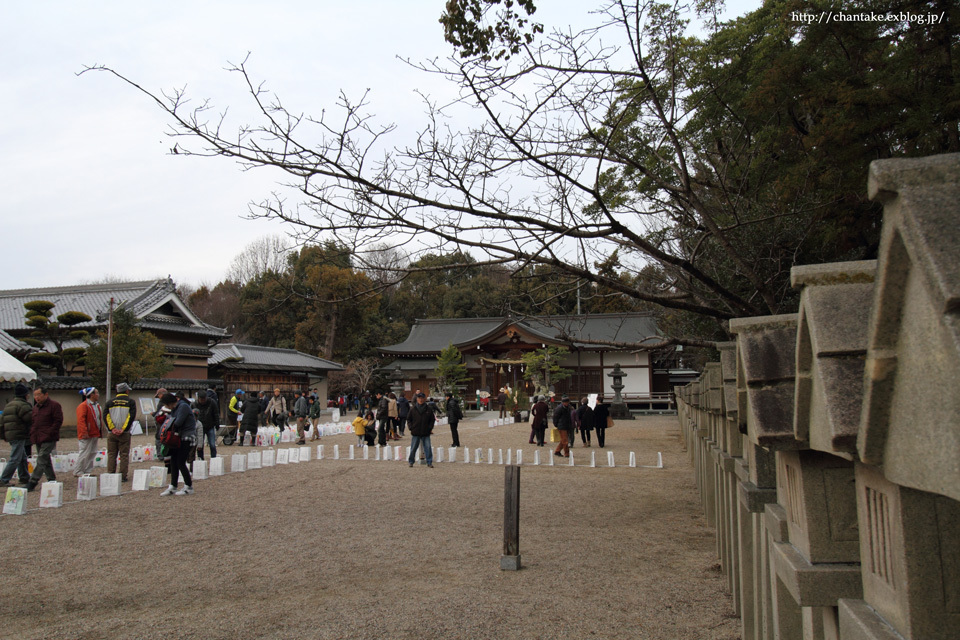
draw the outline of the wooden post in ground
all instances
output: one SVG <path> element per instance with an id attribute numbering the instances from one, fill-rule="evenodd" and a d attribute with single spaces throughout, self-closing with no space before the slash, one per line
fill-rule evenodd
<path id="1" fill-rule="evenodd" d="M 520 489 L 520 466 L 505 466 L 504 529 L 504 541 L 503 554 L 501 558 L 501 569 L 515 571 L 521 569 L 521 557 L 519 551 L 519 511 Z"/>

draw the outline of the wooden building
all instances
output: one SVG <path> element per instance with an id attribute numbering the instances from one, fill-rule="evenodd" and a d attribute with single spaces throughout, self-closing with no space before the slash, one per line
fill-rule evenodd
<path id="1" fill-rule="evenodd" d="M 461 350 L 471 379 L 465 391 L 465 400 L 470 403 L 476 402 L 477 391 L 487 391 L 494 395 L 506 384 L 533 394 L 533 384 L 524 379 L 523 355 L 550 345 L 567 348 L 570 352 L 560 365 L 575 372 L 571 377 L 552 385 L 557 395 L 567 394 L 576 397 L 592 393 L 613 397 L 611 372 L 618 363 L 625 374 L 623 395 L 630 402 L 648 401 L 660 395 L 670 395 L 669 376 L 656 363 L 647 349 L 625 349 L 616 345 L 659 341 L 658 325 L 652 315 L 636 313 L 618 313 L 581 316 L 547 316 L 417 320 L 404 343 L 378 348 L 381 355 L 394 360 L 385 367 L 390 370 L 400 369 L 405 390 L 427 390 L 435 381 L 434 373 L 440 351 L 451 344 Z"/>

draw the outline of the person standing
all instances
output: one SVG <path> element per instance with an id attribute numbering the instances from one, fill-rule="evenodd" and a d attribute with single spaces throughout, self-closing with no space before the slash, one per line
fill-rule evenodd
<path id="1" fill-rule="evenodd" d="M 574 448 L 576 437 L 576 433 L 579 428 L 579 415 L 577 412 L 577 406 L 571 402 L 569 409 L 571 421 L 571 425 L 568 431 L 568 442 L 569 448 Z"/>
<path id="2" fill-rule="evenodd" d="M 560 434 L 560 442 L 554 452 L 554 455 L 562 457 L 569 457 L 569 431 L 572 427 L 570 401 L 568 396 L 564 395 L 561 400 L 561 404 L 555 409 L 552 419 L 554 427 L 558 429 Z"/>
<path id="3" fill-rule="evenodd" d="M 268 426 L 267 422 L 268 422 L 267 408 L 269 403 L 269 398 L 267 393 L 263 391 L 258 392 L 259 418 L 259 426 L 264 427 Z"/>
<path id="4" fill-rule="evenodd" d="M 286 398 L 282 396 L 279 388 L 275 388 L 273 397 L 269 401 L 267 409 L 268 414 L 270 415 L 275 426 L 282 431 L 286 424 L 286 417 L 288 412 Z"/>
<path id="5" fill-rule="evenodd" d="M 363 447 L 365 438 L 365 434 L 368 422 L 366 418 L 363 414 L 359 414 L 351 423 L 355 434 L 358 438 L 358 447 Z M 368 413 L 368 415 L 372 423 L 372 415 Z"/>
<path id="6" fill-rule="evenodd" d="M 95 456 L 104 425 L 102 408 L 99 404 L 99 391 L 93 387 L 88 387 L 80 391 L 82 399 L 76 410 L 79 453 L 74 473 L 77 477 L 91 473 L 93 469 Z"/>
<path id="7" fill-rule="evenodd" d="M 231 397 L 228 407 L 228 411 L 232 421 L 236 423 L 239 427 L 242 412 L 244 408 L 244 390 L 237 388 L 233 397 Z"/>
<path id="8" fill-rule="evenodd" d="M 416 403 L 412 406 L 408 415 L 408 423 L 412 437 L 411 448 L 408 460 L 410 468 L 414 465 L 418 448 L 423 447 L 428 467 L 433 469 L 433 460 L 432 447 L 430 438 L 435 421 L 435 415 L 426 403 L 426 395 L 419 392 L 416 396 Z"/>
<path id="9" fill-rule="evenodd" d="M 252 397 L 252 391 L 250 400 L 244 403 L 240 426 L 238 436 L 238 446 L 243 446 L 244 434 L 249 432 L 251 437 L 250 446 L 256 446 L 256 437 L 259 424 L 259 403 L 256 397 Z"/>
<path id="10" fill-rule="evenodd" d="M 123 483 L 128 480 L 129 455 L 131 439 L 131 428 L 137 414 L 136 403 L 128 396 L 131 389 L 127 383 L 121 383 L 116 386 L 117 395 L 107 403 L 105 415 L 105 423 L 109 433 L 107 437 L 107 463 L 108 473 L 115 473 L 117 469 L 117 459 L 119 454 L 120 462 L 120 471 Z"/>
<path id="11" fill-rule="evenodd" d="M 14 390 L 14 399 L 5 405 L 0 423 L 0 436 L 10 444 L 11 450 L 10 458 L 0 474 L 0 486 L 5 486 L 11 483 L 14 473 L 18 474 L 20 484 L 25 485 L 29 484 L 29 474 L 26 451 L 30 436 L 30 429 L 32 422 L 32 408 L 27 399 L 29 388 L 22 383 L 16 383 Z"/>
<path id="12" fill-rule="evenodd" d="M 211 459 L 217 457 L 216 438 L 216 432 L 219 426 L 219 410 L 215 402 L 210 399 L 206 391 L 200 391 L 197 395 L 197 401 L 196 408 L 198 421 L 202 427 L 203 433 L 199 440 L 197 448 L 197 455 L 202 461 L 204 458 L 204 441 L 209 442 L 210 452 Z"/>
<path id="13" fill-rule="evenodd" d="M 447 416 L 453 442 L 452 447 L 460 447 L 458 428 L 459 421 L 463 418 L 463 413 L 458 402 L 451 392 L 446 392 L 445 397 L 445 412 Z"/>
<path id="14" fill-rule="evenodd" d="M 168 393 L 161 400 L 161 404 L 170 410 L 169 416 L 165 419 L 172 422 L 171 429 L 179 436 L 180 442 L 177 446 L 169 446 L 171 481 L 167 489 L 161 492 L 161 496 L 193 494 L 192 480 L 187 462 L 190 452 L 196 449 L 196 418 L 188 403 L 172 394 Z M 184 482 L 184 489 L 176 490 L 181 474 Z M 255 429 L 257 411 L 253 409 Z"/>
<path id="15" fill-rule="evenodd" d="M 47 387 L 40 387 L 34 390 L 35 403 L 32 412 L 32 424 L 30 430 L 30 440 L 32 444 L 37 445 L 37 461 L 33 472 L 30 477 L 27 487 L 27 491 L 33 491 L 39 483 L 40 478 L 45 475 L 49 481 L 55 481 L 56 478 L 52 463 L 51 454 L 60 438 L 60 431 L 63 421 L 62 405 L 49 398 Z"/>
<path id="16" fill-rule="evenodd" d="M 387 441 L 388 424 L 389 420 L 389 399 L 380 392 L 377 392 L 377 409 L 376 416 L 378 424 L 378 442 L 381 446 L 385 446 Z"/>
<path id="17" fill-rule="evenodd" d="M 507 417 L 507 394 L 505 388 L 500 388 L 499 396 L 498 394 L 497 399 L 499 406 L 499 418 L 503 419 Z"/>
<path id="18" fill-rule="evenodd" d="M 400 437 L 403 437 L 405 431 L 407 419 L 411 405 L 409 400 L 405 396 L 405 395 L 402 391 L 397 399 L 398 425 L 398 433 Z"/>
<path id="19" fill-rule="evenodd" d="M 594 410 L 589 406 L 587 397 L 582 397 L 577 412 L 579 428 L 583 445 L 586 447 L 591 447 L 591 431 L 593 431 L 595 424 Z"/>
<path id="20" fill-rule="evenodd" d="M 598 445 L 601 449 L 605 447 L 605 432 L 608 425 L 610 416 L 608 405 L 604 404 L 602 396 L 598 396 L 595 408 L 593 412 L 594 426 L 596 432 Z"/>
<path id="21" fill-rule="evenodd" d="M 549 411 L 549 407 L 545 401 L 545 396 L 539 396 L 533 407 L 531 412 L 533 416 L 533 429 L 537 446 L 544 447 L 545 430 L 547 426 L 547 418 Z"/>
<path id="22" fill-rule="evenodd" d="M 388 418 L 389 432 L 388 439 L 393 440 L 399 440 L 398 426 L 399 418 L 399 412 L 397 400 L 395 393 L 391 392 L 388 397 Z"/>
<path id="23" fill-rule="evenodd" d="M 322 408 L 318 398 L 311 396 L 309 414 L 312 430 L 311 441 L 315 441 L 321 439 L 319 431 L 319 423 L 322 412 Z"/>
<path id="24" fill-rule="evenodd" d="M 294 404 L 294 412 L 297 426 L 298 440 L 297 444 L 302 445 L 306 444 L 305 437 L 305 423 L 309 414 L 309 403 L 305 392 L 300 392 Z"/>

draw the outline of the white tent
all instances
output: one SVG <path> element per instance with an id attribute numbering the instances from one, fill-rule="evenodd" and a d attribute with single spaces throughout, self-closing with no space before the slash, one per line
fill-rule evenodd
<path id="1" fill-rule="evenodd" d="M 22 381 L 27 382 L 35 380 L 37 376 L 33 370 L 16 359 L 5 351 L 0 350 L 0 382 L 17 382 Z"/>

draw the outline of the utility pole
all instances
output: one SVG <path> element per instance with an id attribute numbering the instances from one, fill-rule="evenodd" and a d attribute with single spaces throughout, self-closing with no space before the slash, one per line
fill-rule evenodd
<path id="1" fill-rule="evenodd" d="M 111 376 L 112 370 L 112 343 L 113 321 L 114 298 L 111 296 L 109 303 L 108 326 L 107 348 L 106 365 L 106 388 L 104 391 L 104 396 L 108 402 L 111 398 L 112 392 Z"/>

